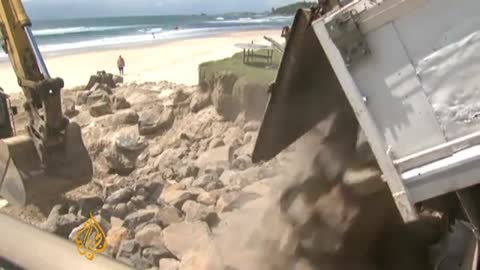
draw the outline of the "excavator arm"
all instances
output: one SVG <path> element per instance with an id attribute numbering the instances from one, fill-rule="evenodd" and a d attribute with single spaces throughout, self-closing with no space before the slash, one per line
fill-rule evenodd
<path id="1" fill-rule="evenodd" d="M 81 132 L 78 125 L 69 121 L 63 114 L 61 92 L 65 82 L 60 78 L 51 78 L 35 40 L 31 28 L 32 24 L 26 12 L 21 0 L 0 0 L 0 29 L 3 39 L 3 49 L 7 54 L 17 77 L 18 83 L 22 89 L 26 99 L 24 106 L 29 118 L 29 122 L 26 127 L 28 136 L 18 136 L 3 140 L 7 147 L 2 147 L 4 152 L 0 153 L 1 161 L 4 165 L 3 179 L 0 179 L 0 195 L 13 203 L 25 204 L 31 201 L 49 197 L 50 192 L 54 196 L 91 181 L 92 167 L 90 158 L 81 138 Z"/>

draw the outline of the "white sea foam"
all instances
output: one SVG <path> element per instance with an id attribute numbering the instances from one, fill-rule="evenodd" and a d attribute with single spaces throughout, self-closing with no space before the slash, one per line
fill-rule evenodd
<path id="1" fill-rule="evenodd" d="M 228 20 L 221 20 L 209 21 L 206 23 L 213 24 L 253 24 L 264 23 L 283 22 L 287 22 L 292 20 L 292 16 L 273 16 L 269 17 L 261 17 L 257 18 L 245 17 L 236 19 Z"/>
<path id="2" fill-rule="evenodd" d="M 34 30 L 33 33 L 36 36 L 45 36 L 60 35 L 80 33 L 95 32 L 99 32 L 113 30 L 133 29 L 135 28 L 142 27 L 142 25 L 126 25 L 122 26 L 116 26 L 94 27 L 86 27 L 82 26 L 78 27 L 53 28 Z"/>

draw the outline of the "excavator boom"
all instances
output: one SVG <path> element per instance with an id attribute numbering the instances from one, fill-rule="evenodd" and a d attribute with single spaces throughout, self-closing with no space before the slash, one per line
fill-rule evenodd
<path id="1" fill-rule="evenodd" d="M 93 170 L 90 158 L 82 140 L 80 127 L 75 123 L 69 121 L 62 112 L 62 106 L 61 91 L 65 82 L 60 78 L 51 78 L 31 30 L 31 22 L 25 10 L 21 0 L 0 0 L 0 29 L 3 39 L 3 49 L 7 54 L 17 77 L 19 85 L 22 89 L 26 99 L 24 106 L 29 118 L 29 122 L 26 127 L 28 136 L 20 136 L 8 138 L 2 141 L 0 157 L 4 176 L 0 181 L 0 195 L 10 202 L 23 205 L 53 195 L 57 195 L 89 182 L 92 178 Z"/>

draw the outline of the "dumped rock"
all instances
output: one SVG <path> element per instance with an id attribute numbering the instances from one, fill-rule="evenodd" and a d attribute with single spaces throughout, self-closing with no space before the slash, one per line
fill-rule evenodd
<path id="1" fill-rule="evenodd" d="M 43 226 L 44 230 L 66 238 L 68 238 L 70 234 L 73 230 L 84 222 L 86 218 L 70 213 L 62 214 L 62 205 L 55 205 L 52 209 L 46 221 Z"/>
<path id="2" fill-rule="evenodd" d="M 85 103 L 86 105 L 91 106 L 99 102 L 104 102 L 109 104 L 110 106 L 111 102 L 111 101 L 108 93 L 104 91 L 98 90 L 91 92 L 85 92 L 88 93 L 86 102 Z"/>
<path id="3" fill-rule="evenodd" d="M 112 101 L 112 108 L 115 110 L 119 110 L 126 109 L 130 108 L 131 105 L 130 104 L 124 97 L 120 96 L 113 96 Z"/>
<path id="4" fill-rule="evenodd" d="M 63 101 L 63 110 L 66 117 L 71 118 L 79 114 L 79 113 L 78 109 L 77 111 L 75 105 L 75 101 L 71 99 L 65 98 Z"/>
<path id="5" fill-rule="evenodd" d="M 114 113 L 113 112 L 110 103 L 104 102 L 97 102 L 97 103 L 91 106 L 89 110 L 89 112 L 92 117 L 98 117 L 110 114 Z"/>
<path id="6" fill-rule="evenodd" d="M 207 167 L 210 165 L 214 165 L 228 167 L 233 159 L 233 153 L 234 149 L 230 146 L 221 146 L 223 147 L 219 147 L 208 150 L 201 154 L 196 161 L 196 166 L 201 167 Z"/>
<path id="7" fill-rule="evenodd" d="M 216 208 L 217 212 L 224 212 L 231 211 L 235 208 L 235 204 L 236 200 L 240 197 L 240 193 L 238 192 L 231 192 L 224 194 L 219 197 L 216 204 Z"/>
<path id="8" fill-rule="evenodd" d="M 150 209 L 143 209 L 132 213 L 126 216 L 124 222 L 124 227 L 125 227 L 132 230 L 136 228 L 139 224 L 152 220 L 155 216 L 157 212 L 156 210 Z"/>
<path id="9" fill-rule="evenodd" d="M 138 232 L 135 235 L 135 240 L 142 248 L 152 246 L 159 247 L 163 247 L 164 245 L 163 239 L 162 228 L 156 224 L 148 224 Z"/>
<path id="10" fill-rule="evenodd" d="M 203 91 L 199 90 L 194 93 L 190 104 L 190 108 L 191 112 L 195 113 L 205 108 L 211 104 L 211 99 L 210 92 Z"/>
<path id="11" fill-rule="evenodd" d="M 110 73 L 106 73 L 105 71 L 97 71 L 96 74 L 91 76 L 85 88 L 87 89 L 91 89 L 96 84 L 100 85 L 103 84 L 111 88 L 115 88 L 116 86 L 114 79 L 114 75 Z M 115 80 L 122 80 L 122 82 L 124 78 L 120 79 L 117 77 L 119 76 L 115 77 Z"/>
<path id="12" fill-rule="evenodd" d="M 161 259 L 170 258 L 174 257 L 167 249 L 164 245 L 160 246 L 154 246 L 143 249 L 142 254 L 143 258 L 151 265 L 158 265 Z"/>
<path id="13" fill-rule="evenodd" d="M 107 198 L 105 202 L 112 205 L 121 203 L 128 202 L 134 193 L 133 189 L 129 187 L 125 187 L 127 188 L 120 189 L 116 191 L 109 196 Z"/>
<path id="14" fill-rule="evenodd" d="M 169 226 L 163 231 L 165 244 L 168 249 L 176 258 L 181 259 L 191 250 L 208 246 L 212 240 L 210 231 L 207 224 L 204 222 L 195 221 L 197 222 L 185 222 L 173 224 Z"/>
<path id="15" fill-rule="evenodd" d="M 113 210 L 112 215 L 119 218 L 123 218 L 122 219 L 126 217 L 129 211 L 126 203 L 119 203 L 119 204 L 115 206 Z"/>
<path id="16" fill-rule="evenodd" d="M 137 243 L 133 240 L 128 240 L 126 239 L 121 242 L 116 257 L 116 259 L 128 265 L 133 266 L 136 264 L 130 259 L 134 259 L 132 258 L 135 254 L 140 252 L 140 249 Z"/>
<path id="17" fill-rule="evenodd" d="M 178 270 L 179 268 L 180 263 L 178 260 L 174 259 L 160 259 L 159 264 L 159 269 L 164 270 Z"/>
<path id="18" fill-rule="evenodd" d="M 107 233 L 106 240 L 108 244 L 108 247 L 110 251 L 113 255 L 116 255 L 123 240 L 127 238 L 128 234 L 128 230 L 126 228 L 122 227 L 112 227 Z"/>
<path id="19" fill-rule="evenodd" d="M 193 199 L 196 197 L 195 194 L 185 190 L 180 190 L 177 186 L 173 185 L 164 189 L 157 202 L 158 203 L 160 204 L 165 203 L 176 207 L 180 209 L 185 201 Z"/>
<path id="20" fill-rule="evenodd" d="M 118 125 L 116 126 L 123 125 L 133 125 L 137 124 L 139 120 L 139 116 L 134 110 L 128 109 L 118 112 L 117 112 L 113 115 L 111 121 L 113 126 L 114 125 Z"/>
<path id="21" fill-rule="evenodd" d="M 169 128 L 170 128 L 174 121 L 175 117 L 173 113 L 173 110 L 168 108 L 163 111 L 158 116 L 158 113 L 151 111 L 143 113 L 140 118 L 138 125 L 139 134 L 144 136 L 145 135 L 150 135 L 154 134 L 158 132 L 164 131 Z"/>
<path id="22" fill-rule="evenodd" d="M 120 133 L 114 137 L 112 145 L 107 149 L 105 154 L 105 158 L 111 171 L 123 175 L 127 175 L 131 173 L 136 167 L 138 158 L 142 152 L 147 146 L 146 141 L 142 138 L 135 134 L 127 133 Z"/>
<path id="23" fill-rule="evenodd" d="M 225 267 L 222 261 L 221 255 L 218 249 L 213 243 L 210 243 L 203 248 L 200 248 L 187 252 L 180 263 L 179 270 L 221 270 L 230 269 Z"/>
<path id="24" fill-rule="evenodd" d="M 156 223 L 160 224 L 164 228 L 169 226 L 172 224 L 179 223 L 183 221 L 183 216 L 179 209 L 176 208 L 171 206 L 166 206 L 160 209 L 159 209 L 155 218 Z"/>
<path id="25" fill-rule="evenodd" d="M 142 151 L 148 146 L 148 144 L 144 138 L 140 137 L 135 134 L 127 133 L 128 134 L 122 133 L 121 134 L 117 134 L 117 135 L 114 139 L 114 144 L 117 150 L 123 153 L 141 152 Z"/>
<path id="26" fill-rule="evenodd" d="M 209 207 L 205 205 L 189 200 L 182 205 L 182 210 L 185 214 L 185 221 L 191 221 L 189 222 L 198 221 L 205 221 L 210 227 L 214 226 L 218 223 L 219 219 L 218 215 L 215 211 L 214 207 Z"/>
<path id="27" fill-rule="evenodd" d="M 80 209 L 79 214 L 86 217 L 89 217 L 90 213 L 95 211 L 101 208 L 103 204 L 103 199 L 98 196 L 88 196 L 90 197 L 85 197 L 81 199 L 80 198 L 79 207 Z"/>

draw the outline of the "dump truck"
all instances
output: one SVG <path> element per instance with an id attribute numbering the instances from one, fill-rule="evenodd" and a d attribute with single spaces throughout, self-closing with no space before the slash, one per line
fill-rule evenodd
<path id="1" fill-rule="evenodd" d="M 317 142 L 324 146 L 313 162 L 317 165 L 316 179 L 308 179 L 286 191 L 284 198 L 303 189 L 305 202 L 320 197 L 338 183 L 348 187 L 364 184 L 363 188 L 370 188 L 368 182 L 380 179 L 387 187 L 396 212 L 405 226 L 422 221 L 426 212 L 441 216 L 438 220 L 445 223 L 445 228 L 426 249 L 437 249 L 436 255 L 428 255 L 429 267 L 414 269 L 478 269 L 478 248 L 480 161 L 480 82 L 478 58 L 480 54 L 480 2 L 476 0 L 385 0 L 381 1 L 356 0 L 352 1 L 320 1 L 314 8 L 297 10 L 276 79 L 269 88 L 270 97 L 252 156 L 254 162 L 270 160 L 307 133 L 329 120 L 330 127 Z M 351 242 L 343 241 L 338 253 L 355 244 L 352 237 Z M 338 255 L 337 261 L 348 261 L 350 257 Z M 378 258 L 371 257 L 372 265 L 380 265 Z M 368 212 L 380 211 L 380 207 L 364 210 Z M 357 269 L 332 267 L 327 269 Z M 366 143 L 358 143 L 362 137 Z M 349 179 L 356 174 L 358 179 Z M 395 269 L 381 267 L 373 269 Z"/>

